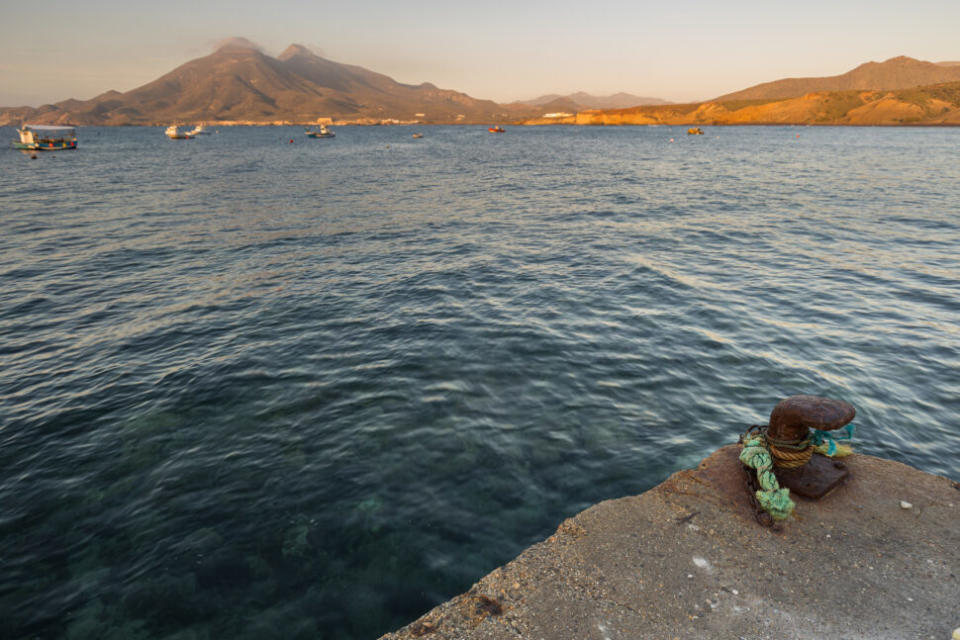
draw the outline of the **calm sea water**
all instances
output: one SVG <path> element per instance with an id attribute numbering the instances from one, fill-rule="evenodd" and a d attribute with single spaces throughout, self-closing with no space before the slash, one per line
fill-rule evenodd
<path id="1" fill-rule="evenodd" d="M 334 140 L 307 140 L 299 128 L 230 128 L 194 141 L 168 141 L 160 128 L 80 128 L 80 150 L 31 157 L 8 149 L 0 159 L 0 638 L 371 638 L 405 624 L 551 533 L 563 519 L 598 501 L 642 492 L 727 443 L 786 396 L 805 392 L 845 399 L 857 407 L 858 449 L 960 480 L 960 173 L 958 129 L 730 127 L 687 137 L 684 128 L 517 128 L 492 136 L 481 127 L 339 128 Z"/>

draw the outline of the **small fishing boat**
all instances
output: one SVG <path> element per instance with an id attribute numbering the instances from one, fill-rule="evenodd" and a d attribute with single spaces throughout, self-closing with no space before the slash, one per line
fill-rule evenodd
<path id="1" fill-rule="evenodd" d="M 194 129 L 190 131 L 187 135 L 193 136 L 204 135 L 210 135 L 211 132 L 207 130 L 203 125 L 197 124 Z"/>
<path id="2" fill-rule="evenodd" d="M 687 132 L 690 135 L 703 135 L 703 131 L 701 128 L 697 127 L 692 127 L 694 128 L 689 128 Z"/>
<path id="3" fill-rule="evenodd" d="M 320 125 L 316 131 L 306 130 L 305 133 L 306 136 L 312 138 L 331 138 L 335 137 L 335 133 L 330 130 L 324 125 Z"/>
<path id="4" fill-rule="evenodd" d="M 31 125 L 27 124 L 18 129 L 19 139 L 12 142 L 15 149 L 35 151 L 39 150 L 48 151 L 76 149 L 77 145 L 76 131 L 74 126 Z"/>
<path id="5" fill-rule="evenodd" d="M 193 139 L 194 136 L 188 132 L 179 132 L 177 125 L 171 125 L 165 130 L 165 134 L 168 138 L 173 139 Z"/>
<path id="6" fill-rule="evenodd" d="M 506 130 L 498 125 L 495 126 L 487 128 L 489 132 L 494 133 L 502 133 Z"/>
<path id="7" fill-rule="evenodd" d="M 421 133 L 416 133 L 412 134 L 412 136 L 414 139 L 418 139 L 423 138 L 423 134 Z"/>

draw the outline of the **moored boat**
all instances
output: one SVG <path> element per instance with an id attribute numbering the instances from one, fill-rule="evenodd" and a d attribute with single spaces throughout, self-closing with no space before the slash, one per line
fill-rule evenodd
<path id="1" fill-rule="evenodd" d="M 188 132 L 179 132 L 177 125 L 171 125 L 165 130 L 165 134 L 168 138 L 173 139 L 193 139 L 194 136 Z"/>
<path id="2" fill-rule="evenodd" d="M 687 132 L 690 135 L 703 135 L 703 131 L 701 128 L 697 127 L 692 127 L 694 128 L 689 128 Z"/>
<path id="3" fill-rule="evenodd" d="M 335 137 L 335 133 L 330 130 L 324 125 L 321 124 L 318 129 L 314 131 L 308 130 L 305 131 L 305 136 L 313 138 L 330 138 Z"/>
<path id="4" fill-rule="evenodd" d="M 192 136 L 205 135 L 209 135 L 211 132 L 207 130 L 202 124 L 199 124 L 194 127 L 195 128 L 186 134 Z"/>
<path id="5" fill-rule="evenodd" d="M 18 129 L 19 139 L 12 142 L 15 149 L 38 151 L 37 150 L 49 151 L 75 149 L 77 145 L 77 140 L 75 127 L 71 125 L 54 126 L 50 125 L 31 125 L 27 124 Z"/>
<path id="6" fill-rule="evenodd" d="M 505 129 L 498 125 L 495 126 L 487 128 L 489 132 L 494 133 L 501 133 L 505 132 Z"/>

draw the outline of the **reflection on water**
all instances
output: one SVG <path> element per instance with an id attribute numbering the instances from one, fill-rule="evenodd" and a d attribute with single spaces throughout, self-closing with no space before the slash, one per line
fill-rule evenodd
<path id="1" fill-rule="evenodd" d="M 230 128 L 183 146 L 165 139 L 160 129 L 83 129 L 77 152 L 30 157 L 0 153 L 0 483 L 2 555 L 0 637 L 374 637 L 411 620 L 551 533 L 562 519 L 597 501 L 641 492 L 735 438 L 788 394 L 811 393 L 842 398 L 858 407 L 858 449 L 960 480 L 955 423 L 960 394 L 958 227 L 954 204 L 960 195 L 954 130 L 818 128 L 711 128 L 691 139 L 675 128 L 514 128 L 499 137 L 465 127 L 437 127 L 415 142 L 405 127 L 343 128 L 333 141 L 303 141 L 298 129 Z"/>

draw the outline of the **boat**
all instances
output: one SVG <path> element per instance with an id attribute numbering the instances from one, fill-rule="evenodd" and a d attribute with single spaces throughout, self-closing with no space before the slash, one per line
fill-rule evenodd
<path id="1" fill-rule="evenodd" d="M 335 133 L 330 130 L 324 125 L 321 124 L 316 131 L 306 130 L 305 133 L 307 137 L 314 138 L 330 138 L 335 137 Z"/>
<path id="2" fill-rule="evenodd" d="M 495 126 L 487 128 L 489 132 L 494 133 L 502 133 L 506 130 L 498 125 Z"/>
<path id="3" fill-rule="evenodd" d="M 193 139 L 194 136 L 188 132 L 179 133 L 177 125 L 172 125 L 166 128 L 165 134 L 168 138 L 173 139 Z"/>
<path id="4" fill-rule="evenodd" d="M 35 151 L 39 150 L 48 151 L 76 149 L 77 145 L 77 140 L 75 127 L 71 125 L 56 126 L 48 125 L 33 125 L 27 124 L 18 129 L 19 139 L 12 142 L 15 149 Z"/>
<path id="5" fill-rule="evenodd" d="M 412 136 L 414 139 L 418 139 L 423 138 L 423 134 L 421 133 L 416 133 L 412 134 Z"/>
<path id="6" fill-rule="evenodd" d="M 689 128 L 687 132 L 690 135 L 703 135 L 703 131 L 701 128 L 697 127 L 692 127 L 694 128 Z"/>
<path id="7" fill-rule="evenodd" d="M 210 135 L 211 132 L 207 130 L 203 125 L 196 125 L 193 130 L 189 131 L 187 135 L 193 136 L 204 135 Z"/>

